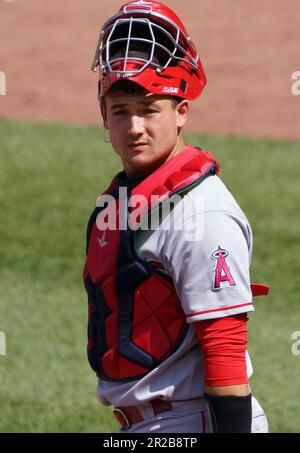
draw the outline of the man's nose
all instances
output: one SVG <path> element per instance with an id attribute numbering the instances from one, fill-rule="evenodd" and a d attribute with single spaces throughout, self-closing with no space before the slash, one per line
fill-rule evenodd
<path id="1" fill-rule="evenodd" d="M 130 121 L 129 134 L 132 136 L 138 136 L 144 133 L 144 122 L 143 118 L 137 115 L 133 115 L 132 117 L 131 115 Z"/>

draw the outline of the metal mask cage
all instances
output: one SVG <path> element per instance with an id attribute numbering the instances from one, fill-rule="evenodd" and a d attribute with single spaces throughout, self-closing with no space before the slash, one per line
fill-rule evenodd
<path id="1" fill-rule="evenodd" d="M 195 47 L 191 41 L 174 22 L 168 20 L 164 28 L 160 23 L 154 22 L 146 18 L 135 18 L 134 17 L 117 19 L 112 25 L 111 21 L 101 32 L 92 67 L 94 71 L 99 64 L 101 72 L 117 73 L 121 75 L 140 73 L 149 66 L 156 68 L 159 73 L 169 66 L 174 66 L 178 65 L 183 61 L 193 69 L 197 68 L 199 59 L 197 51 Z"/>

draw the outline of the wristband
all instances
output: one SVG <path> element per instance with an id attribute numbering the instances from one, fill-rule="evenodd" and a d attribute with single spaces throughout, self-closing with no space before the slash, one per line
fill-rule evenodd
<path id="1" fill-rule="evenodd" d="M 213 428 L 214 432 L 221 433 L 251 433 L 252 415 L 251 393 L 246 396 L 217 396 L 206 393 L 204 394 L 209 404 L 210 413 L 212 418 Z"/>

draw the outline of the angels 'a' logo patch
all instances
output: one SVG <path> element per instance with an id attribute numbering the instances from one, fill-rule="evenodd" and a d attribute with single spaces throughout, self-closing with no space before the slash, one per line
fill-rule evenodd
<path id="1" fill-rule="evenodd" d="M 216 266 L 214 270 L 214 279 L 212 287 L 212 290 L 215 291 L 222 289 L 222 285 L 225 284 L 230 287 L 235 287 L 236 285 L 235 281 L 232 275 L 228 264 L 226 261 L 227 256 L 230 255 L 228 251 L 224 249 L 219 245 L 217 249 L 212 252 L 211 257 L 212 259 L 216 260 Z"/>

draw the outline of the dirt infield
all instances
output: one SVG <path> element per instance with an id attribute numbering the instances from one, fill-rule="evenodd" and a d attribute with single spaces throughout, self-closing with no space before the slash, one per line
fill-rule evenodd
<path id="1" fill-rule="evenodd" d="M 191 105 L 192 114 L 187 127 L 195 131 L 225 134 L 244 134 L 277 138 L 300 139 L 300 97 L 292 94 L 292 74 L 300 68 L 300 17 L 298 0 L 219 0 L 166 0 L 165 3 L 175 9 L 182 18 L 198 48 L 208 79 L 208 84 L 201 98 Z M 97 41 L 99 28 L 103 21 L 124 2 L 117 0 L 51 0 L 0 0 L 0 70 L 6 75 L 6 95 L 0 95 L 0 116 L 15 119 L 56 120 L 77 123 L 96 123 L 100 121 L 96 96 L 97 76 L 89 70 Z"/>

